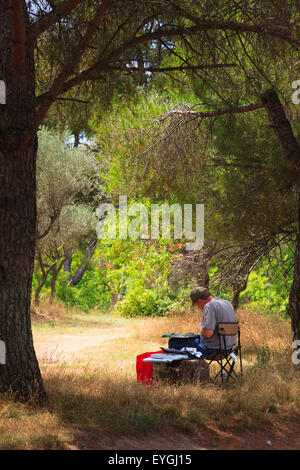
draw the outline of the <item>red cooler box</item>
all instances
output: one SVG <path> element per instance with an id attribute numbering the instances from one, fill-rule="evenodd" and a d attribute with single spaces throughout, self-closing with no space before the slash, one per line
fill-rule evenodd
<path id="1" fill-rule="evenodd" d="M 151 356 L 153 354 L 163 353 L 161 349 L 160 351 L 152 352 L 148 352 L 141 354 L 136 357 L 136 363 L 137 381 L 142 383 L 144 384 L 151 385 L 153 382 L 153 367 L 152 362 L 148 362 L 144 363 L 143 360 L 144 359 Z"/>

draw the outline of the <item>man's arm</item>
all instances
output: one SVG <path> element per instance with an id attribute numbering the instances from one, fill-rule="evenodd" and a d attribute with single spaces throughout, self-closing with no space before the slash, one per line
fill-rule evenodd
<path id="1" fill-rule="evenodd" d="M 205 338 L 210 338 L 214 334 L 214 330 L 210 329 L 203 329 L 201 322 L 198 326 L 198 330 L 202 336 L 207 337 Z"/>
<path id="2" fill-rule="evenodd" d="M 216 314 L 214 306 L 208 302 L 205 306 L 203 310 L 203 317 L 202 321 L 199 325 L 199 330 L 201 335 L 206 338 L 210 338 L 213 336 L 216 324 Z"/>

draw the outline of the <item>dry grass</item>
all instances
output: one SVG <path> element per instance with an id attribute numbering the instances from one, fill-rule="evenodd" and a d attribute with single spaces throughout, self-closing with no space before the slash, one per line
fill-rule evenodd
<path id="1" fill-rule="evenodd" d="M 43 409 L 33 406 L 16 403 L 9 399 L 2 398 L 0 402 L 0 449 L 56 449 L 65 448 L 72 437 L 62 430 L 62 424 L 59 416 L 50 412 L 48 409 Z"/>
<path id="2" fill-rule="evenodd" d="M 96 309 L 92 310 L 87 314 L 78 309 L 71 307 L 66 309 L 66 308 L 63 304 L 58 302 L 51 305 L 42 301 L 38 307 L 33 305 L 31 309 L 31 314 L 33 326 L 33 331 L 36 335 L 47 334 L 68 334 L 85 332 L 94 329 L 110 329 L 113 327 L 122 327 L 126 325 L 126 320 L 124 319 L 115 317 L 106 313 L 103 314 Z"/>
<path id="3" fill-rule="evenodd" d="M 194 434 L 204 428 L 211 429 L 212 424 L 220 429 L 257 429 L 263 426 L 290 420 L 300 412 L 300 379 L 291 362 L 291 339 L 289 323 L 242 309 L 238 315 L 241 326 L 244 364 L 244 380 L 240 383 L 232 383 L 223 388 L 213 385 L 198 386 L 188 385 L 177 387 L 164 384 L 146 386 L 136 383 L 135 362 L 136 355 L 146 351 L 154 351 L 168 342 L 160 336 L 165 333 L 184 331 L 194 332 L 200 319 L 196 313 L 188 312 L 183 316 L 137 320 L 127 320 L 98 316 L 98 325 L 106 322 L 112 328 L 132 330 L 132 336 L 123 338 L 84 350 L 79 360 L 41 366 L 49 401 L 48 409 L 40 409 L 33 406 L 16 404 L 3 399 L 0 410 L 0 448 L 72 448 L 72 442 L 80 442 L 82 435 L 101 443 L 101 436 L 145 436 L 149 433 L 181 431 Z M 96 321 L 94 317 L 84 316 L 76 312 L 72 321 L 78 321 L 81 329 L 88 328 Z M 69 325 L 69 317 L 64 324 L 63 314 L 57 322 L 59 330 L 66 328 L 76 328 L 75 324 Z M 36 336 L 46 333 L 37 327 Z M 49 325 L 44 327 L 48 331 Z"/>

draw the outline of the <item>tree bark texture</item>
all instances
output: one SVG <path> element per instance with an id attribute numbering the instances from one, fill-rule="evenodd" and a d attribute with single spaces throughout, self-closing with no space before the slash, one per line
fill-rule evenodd
<path id="1" fill-rule="evenodd" d="M 283 152 L 286 157 L 299 174 L 300 176 L 300 146 L 294 134 L 284 109 L 275 90 L 271 89 L 265 92 L 262 96 L 262 101 L 265 107 L 274 131 Z"/>
<path id="2" fill-rule="evenodd" d="M 293 340 L 300 340 L 300 195 L 299 193 L 298 214 L 298 228 L 296 241 L 295 254 L 295 260 L 293 280 L 290 292 L 289 301 L 289 312 L 291 320 L 291 324 L 293 333 Z"/>
<path id="3" fill-rule="evenodd" d="M 285 155 L 300 176 L 300 146 L 293 132 L 289 121 L 282 105 L 275 90 L 267 90 L 262 96 L 262 100 L 265 106 L 271 123 L 280 145 Z M 300 339 L 300 200 L 299 198 L 298 207 L 298 225 L 295 252 L 295 259 L 293 281 L 289 298 L 289 311 L 291 319 L 292 330 L 294 339 Z"/>
<path id="4" fill-rule="evenodd" d="M 46 396 L 33 344 L 30 315 L 31 286 L 34 262 L 36 219 L 36 188 L 35 173 L 37 146 L 37 138 L 33 138 L 25 147 L 18 143 L 21 134 L 31 125 L 35 109 L 35 84 L 33 50 L 25 47 L 22 42 L 25 32 L 21 31 L 18 37 L 11 20 L 12 9 L 11 2 L 0 0 L 0 80 L 5 81 L 7 93 L 5 105 L 0 105 L 0 237 L 1 241 L 0 256 L 0 339 L 6 343 L 6 364 L 0 365 L 0 392 L 12 392 L 21 398 L 27 400 L 34 397 L 43 402 Z"/>

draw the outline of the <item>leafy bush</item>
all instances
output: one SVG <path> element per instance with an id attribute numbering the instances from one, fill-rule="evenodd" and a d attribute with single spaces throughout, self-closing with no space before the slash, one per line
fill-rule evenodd
<path id="1" fill-rule="evenodd" d="M 150 316 L 163 316 L 169 312 L 169 308 L 174 300 L 164 292 L 158 290 L 136 287 L 129 291 L 127 295 L 119 302 L 117 303 L 115 311 L 119 315 L 127 317 Z"/>
<path id="2" fill-rule="evenodd" d="M 288 313 L 288 303 L 290 287 L 292 282 L 292 275 L 291 271 L 287 277 L 280 265 L 275 267 L 272 265 L 268 267 L 264 266 L 257 270 L 250 273 L 247 288 L 241 295 L 241 300 L 245 302 L 250 302 L 254 306 L 259 305 L 261 311 L 267 314 L 271 314 L 281 316 L 286 316 Z"/>
<path id="3" fill-rule="evenodd" d="M 82 311 L 86 312 L 95 307 L 108 307 L 110 302 L 110 296 L 106 288 L 106 283 L 103 272 L 98 269 L 94 269 L 85 273 L 79 284 L 73 287 L 70 286 L 66 274 L 63 274 L 58 278 L 56 291 L 57 297 L 67 305 L 80 308 Z"/>
<path id="4" fill-rule="evenodd" d="M 77 307 L 86 312 L 95 307 L 109 308 L 114 295 L 118 294 L 123 299 L 117 305 L 122 315 L 129 316 L 143 315 L 148 316 L 153 314 L 162 315 L 166 312 L 168 306 L 175 298 L 169 295 L 169 289 L 166 281 L 170 259 L 170 254 L 163 243 L 150 244 L 141 240 L 127 240 L 117 239 L 115 240 L 100 240 L 91 264 L 81 280 L 76 286 L 70 287 L 68 280 L 68 274 L 61 273 L 58 278 L 56 293 L 57 297 L 67 305 Z M 73 266 L 74 272 L 81 262 L 83 254 L 78 252 L 73 258 Z"/>

